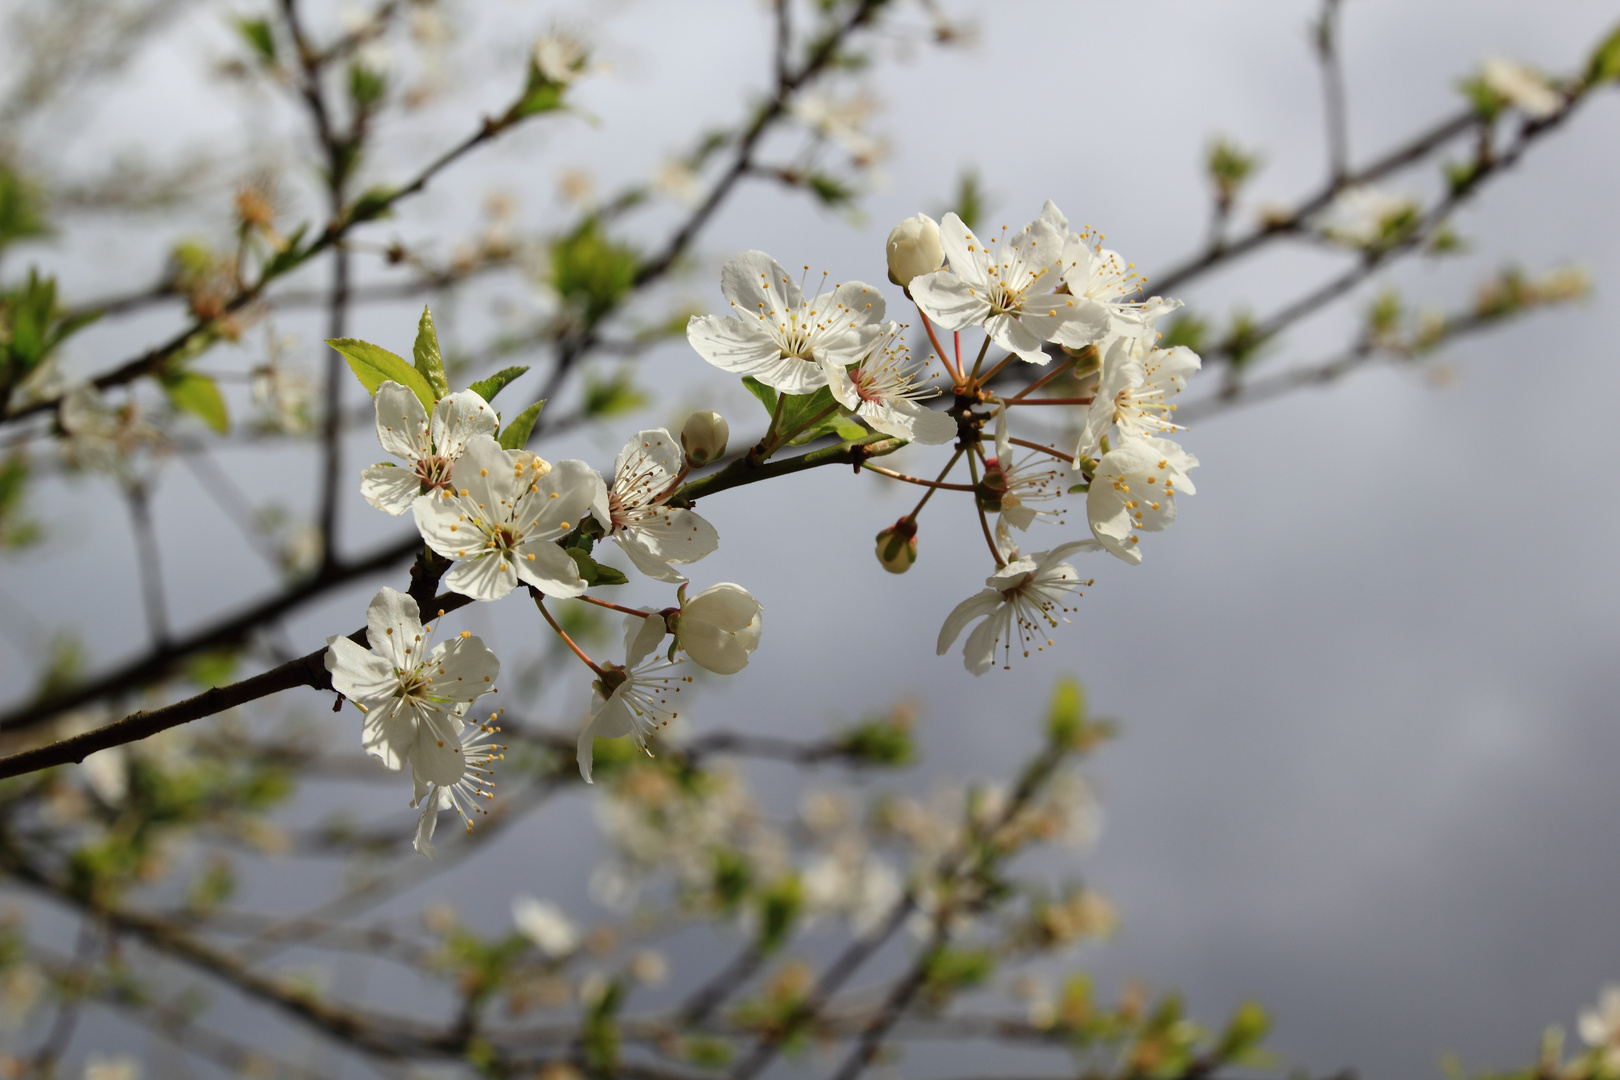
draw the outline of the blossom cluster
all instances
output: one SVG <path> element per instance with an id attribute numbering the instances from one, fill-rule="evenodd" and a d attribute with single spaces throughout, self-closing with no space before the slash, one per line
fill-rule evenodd
<path id="1" fill-rule="evenodd" d="M 476 601 L 496 601 L 524 585 L 553 628 L 594 672 L 591 718 L 579 736 L 579 771 L 590 782 L 594 737 L 631 736 L 639 747 L 677 716 L 676 696 L 691 679 L 677 670 L 689 660 L 715 673 L 733 674 L 745 667 L 760 638 L 762 606 L 745 588 L 725 582 L 687 597 L 687 578 L 675 567 L 698 561 L 718 548 L 718 533 L 701 515 L 668 502 L 692 466 L 723 454 L 727 430 L 717 413 L 697 413 L 679 439 L 665 428 L 640 431 L 624 445 L 609 480 L 582 460 L 550 461 L 521 448 L 538 410 L 530 409 L 503 429 L 490 399 L 501 387 L 486 383 L 449 393 L 439 364 L 420 371 L 375 346 L 345 340 L 332 343 L 362 372 L 397 374 L 375 380 L 376 431 L 381 447 L 396 460 L 371 466 L 361 476 L 360 492 L 372 506 L 392 516 L 411 515 L 430 556 L 436 556 L 444 587 Z M 454 810 L 470 830 L 481 801 L 492 799 L 490 764 L 501 758 L 497 709 L 482 723 L 470 719 L 476 702 L 492 692 L 500 662 L 481 640 L 467 632 L 436 646 L 415 598 L 384 587 L 371 602 L 364 644 L 341 636 L 329 639 L 326 663 L 334 688 L 364 712 L 362 746 L 390 770 L 410 766 L 419 818 L 415 847 L 428 855 L 439 811 Z M 624 663 L 591 661 L 546 611 L 545 598 L 577 598 L 626 612 Z M 648 579 L 678 585 L 672 607 L 631 609 L 586 595 L 591 585 L 624 583 L 625 577 L 591 558 L 594 543 L 611 540 Z M 416 353 L 438 359 L 437 341 Z M 425 315 L 422 334 L 434 333 Z"/>
<path id="2" fill-rule="evenodd" d="M 1180 304 L 1143 293 L 1143 278 L 1089 228 L 1076 232 L 1051 201 L 1029 225 L 982 239 L 954 212 L 937 223 L 921 213 L 895 227 L 886 248 L 889 277 L 912 303 L 942 372 L 911 357 L 908 324 L 891 320 L 882 290 L 859 280 L 822 286 L 812 295 L 769 254 L 749 250 L 730 259 L 720 277 L 731 314 L 692 316 L 686 338 L 703 360 L 742 379 L 772 411 L 766 437 L 740 457 L 723 463 L 730 428 L 716 412 L 696 412 L 678 437 L 665 428 L 642 430 L 628 439 L 606 478 L 584 460 L 549 461 L 525 449 L 539 403 L 502 425 L 491 400 L 514 376 L 511 371 L 451 393 L 428 315 L 423 316 L 413 366 L 376 346 L 344 339 L 332 342 L 375 395 L 378 441 L 393 458 L 362 473 L 361 495 L 384 514 L 412 517 L 426 547 L 418 569 L 472 601 L 497 601 L 523 586 L 552 630 L 592 672 L 593 709 L 578 738 L 578 769 L 589 783 L 595 738 L 630 737 L 639 748 L 679 715 L 687 661 L 722 675 L 740 672 L 759 643 L 762 605 L 743 587 L 723 582 L 689 597 L 684 568 L 717 550 L 720 536 L 684 496 L 693 470 L 715 465 L 738 483 L 779 449 L 828 435 L 841 439 L 854 464 L 928 489 L 915 510 L 878 535 L 878 555 L 886 569 L 902 573 L 916 558 L 917 517 L 939 489 L 971 493 L 994 567 L 983 588 L 950 611 L 937 638 L 941 655 L 967 631 L 964 664 L 973 674 L 1053 645 L 1048 633 L 1066 618 L 1083 581 L 1069 559 L 1082 552 L 1105 551 L 1128 563 L 1140 563 L 1139 535 L 1170 526 L 1196 460 L 1176 443 L 1175 400 L 1201 362 L 1187 347 L 1160 348 L 1156 320 Z M 417 847 L 428 852 L 438 811 L 452 809 L 469 822 L 490 788 L 499 710 L 475 725 L 469 711 L 492 687 L 499 664 L 486 646 L 469 634 L 436 647 L 413 598 L 385 588 L 371 603 L 366 643 L 334 637 L 326 657 L 334 686 L 365 712 L 363 745 L 389 769 L 411 768 L 421 814 Z M 593 661 L 548 611 L 546 599 L 576 599 L 623 612 L 623 663 Z M 610 541 L 644 579 L 678 587 L 669 608 L 627 607 L 591 593 L 629 580 L 592 553 Z M 868 461 L 908 442 L 954 449 L 937 480 L 906 476 Z M 1089 534 L 1025 553 L 1023 539 L 1041 523 L 1062 524 L 1070 494 L 1083 494 Z M 962 356 L 962 334 L 983 336 L 972 366 Z M 1034 406 L 1068 436 L 1025 423 Z M 946 479 L 965 464 L 968 484 Z"/>

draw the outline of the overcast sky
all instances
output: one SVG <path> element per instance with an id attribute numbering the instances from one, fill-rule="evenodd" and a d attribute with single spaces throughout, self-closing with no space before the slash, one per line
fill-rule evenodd
<path id="1" fill-rule="evenodd" d="M 915 570 L 892 578 L 872 560 L 871 540 L 911 499 L 838 469 L 713 499 L 702 509 L 723 535 L 722 551 L 692 571 L 695 584 L 740 581 L 766 604 L 765 642 L 742 677 L 701 688 L 696 725 L 817 735 L 831 722 L 910 694 L 923 702 L 924 773 L 1004 775 L 1028 748 L 1053 678 L 1073 672 L 1125 733 L 1092 767 L 1109 821 L 1097 850 L 1068 867 L 1117 900 L 1124 932 L 1083 957 L 1110 985 L 1133 976 L 1186 989 L 1194 1015 L 1213 1018 L 1251 995 L 1272 1006 L 1284 1055 L 1319 1072 L 1353 1064 L 1367 1075 L 1438 1075 L 1439 1054 L 1456 1050 L 1470 1068 L 1528 1063 L 1545 1022 L 1565 1023 L 1620 971 L 1620 815 L 1616 576 L 1620 513 L 1604 478 L 1620 447 L 1611 405 L 1617 389 L 1620 102 L 1609 92 L 1457 218 L 1469 256 L 1395 276 L 1414 303 L 1465 305 L 1475 282 L 1506 261 L 1537 270 L 1575 260 L 1597 283 L 1592 301 L 1446 350 L 1452 382 L 1386 369 L 1200 423 L 1181 440 L 1203 462 L 1174 529 L 1145 539 L 1139 568 L 1096 554 L 1080 569 L 1098 580 L 1051 652 L 976 680 L 932 648 L 940 619 L 990 572 L 972 518 L 953 506 L 925 516 Z M 869 76 L 893 150 L 859 225 L 762 186 L 742 193 L 702 237 L 705 266 L 680 289 L 719 311 L 718 264 L 745 247 L 846 278 L 883 282 L 881 240 L 895 219 L 944 204 L 961 166 L 976 166 L 993 196 L 994 222 L 1020 226 L 1051 196 L 1076 223 L 1092 223 L 1149 275 L 1197 247 L 1208 219 L 1198 160 L 1215 132 L 1262 149 L 1266 163 L 1242 212 L 1306 192 L 1323 170 L 1319 84 L 1305 39 L 1311 4 L 1184 2 L 999 4 L 980 12 L 972 48 L 887 60 Z M 584 165 L 604 189 L 652 169 L 693 131 L 737 115 L 740 92 L 761 86 L 766 22 L 758 3 L 618 4 L 591 25 L 614 69 L 581 91 L 599 125 L 566 120 L 472 161 L 400 224 L 424 232 L 476 219 L 476 194 L 497 188 L 517 193 L 528 224 L 546 223 L 562 170 Z M 1349 2 L 1343 29 L 1356 162 L 1456 107 L 1455 80 L 1493 52 L 1568 72 L 1617 17 L 1614 4 Z M 43 626 L 70 612 L 103 662 L 140 646 L 137 593 L 121 531 L 98 537 L 108 491 L 89 482 L 39 502 L 70 540 L 0 567 L 6 604 Z M 132 74 L 133 93 L 86 118 L 87 138 L 134 130 L 152 146 L 179 145 L 235 108 L 174 61 L 220 35 L 205 20 L 187 24 Z M 262 572 L 245 558 L 214 555 L 227 528 L 180 472 L 159 490 L 158 512 L 201 521 L 169 548 L 175 620 L 192 626 Z M 41 253 L 75 300 L 157 274 L 160 228 L 108 235 L 105 220 Z M 592 846 L 585 833 L 560 856 L 552 829 L 497 844 L 468 912 L 496 921 L 517 887 L 588 903 L 554 868 L 585 864 Z M 1181 294 L 1193 309 L 1224 317 L 1237 305 L 1266 313 L 1336 264 L 1317 253 L 1246 262 Z M 647 378 L 752 426 L 754 403 L 679 347 L 647 360 Z M 507 90 L 483 86 L 391 142 L 382 164 L 418 160 Z M 158 317 L 95 329 L 72 358 L 93 371 L 159 337 Z M 1267 364 L 1329 356 L 1354 325 L 1342 308 L 1292 331 Z M 293 619 L 288 633 L 301 651 L 356 622 L 372 584 Z M 492 0 L 467 40 L 523 42 L 555 15 Z M 353 332 L 401 346 L 414 316 L 399 306 L 364 311 Z M 517 651 L 536 632 L 526 612 L 499 608 L 477 630 Z M 398 533 L 353 495 L 344 532 L 355 550 Z M 237 463 L 254 490 L 299 497 L 296 470 Z M 455 331 L 476 342 L 497 318 L 475 293 L 457 309 Z M 607 466 L 618 436 L 550 447 Z M 32 667 L 11 643 L 0 659 L 13 686 Z M 1395 191 L 1433 191 L 1433 171 L 1392 181 Z M 320 327 L 289 322 L 313 360 Z M 355 469 L 378 453 L 354 442 Z M 554 877 L 531 869 L 543 848 Z"/>

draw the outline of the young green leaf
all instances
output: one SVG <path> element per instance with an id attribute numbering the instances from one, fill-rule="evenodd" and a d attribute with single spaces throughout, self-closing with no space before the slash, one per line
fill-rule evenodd
<path id="1" fill-rule="evenodd" d="M 503 448 L 510 450 L 522 449 L 528 440 L 534 425 L 545 403 L 543 399 L 530 406 L 513 419 L 498 436 L 498 441 Z"/>
<path id="2" fill-rule="evenodd" d="M 744 376 L 741 380 L 745 388 L 763 404 L 768 416 L 774 416 L 777 400 L 776 391 L 751 376 Z"/>
<path id="3" fill-rule="evenodd" d="M 492 402 L 495 396 L 510 383 L 527 372 L 530 368 L 525 365 L 506 368 L 485 379 L 472 383 L 468 388 L 488 402 Z"/>
<path id="4" fill-rule="evenodd" d="M 328 339 L 327 343 L 342 354 L 359 380 L 373 396 L 382 382 L 391 380 L 413 391 L 426 409 L 431 410 L 436 398 L 432 388 L 422 374 L 398 356 L 379 346 L 356 339 Z"/>
<path id="5" fill-rule="evenodd" d="M 564 550 L 574 560 L 581 576 L 591 586 L 627 584 L 628 580 L 626 576 L 615 568 L 598 563 L 589 553 L 581 548 L 571 547 Z"/>
<path id="6" fill-rule="evenodd" d="M 229 420 L 226 405 L 215 381 L 211 377 L 193 372 L 185 372 L 163 380 L 163 387 L 170 403 L 176 410 L 197 416 L 215 432 L 222 434 L 229 430 Z"/>
<path id="7" fill-rule="evenodd" d="M 442 397 L 449 393 L 440 347 L 430 310 L 425 306 L 419 322 L 418 332 L 413 348 L 415 367 L 432 388 L 436 397 Z"/>

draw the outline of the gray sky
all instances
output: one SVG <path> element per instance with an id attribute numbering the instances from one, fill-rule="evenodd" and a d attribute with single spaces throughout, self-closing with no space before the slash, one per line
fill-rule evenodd
<path id="1" fill-rule="evenodd" d="M 1136 976 L 1187 990 L 1193 1014 L 1213 1019 L 1249 995 L 1273 1007 L 1279 1050 L 1318 1071 L 1354 1064 L 1368 1075 L 1437 1075 L 1438 1054 L 1455 1049 L 1470 1068 L 1528 1063 L 1543 1023 L 1566 1023 L 1620 968 L 1614 901 L 1620 879 L 1616 645 L 1614 552 L 1620 517 L 1600 478 L 1620 447 L 1610 407 L 1620 383 L 1615 357 L 1620 104 L 1610 92 L 1458 218 L 1469 257 L 1396 274 L 1412 301 L 1457 306 L 1494 267 L 1579 261 L 1597 283 L 1591 303 L 1446 350 L 1457 379 L 1441 389 L 1416 372 L 1383 370 L 1201 423 L 1181 441 L 1204 463 L 1173 530 L 1146 538 L 1140 568 L 1095 554 L 1079 569 L 1098 580 L 1051 654 L 975 679 L 932 651 L 939 620 L 990 571 L 971 517 L 951 505 L 925 515 L 918 566 L 896 579 L 874 563 L 870 541 L 911 499 L 839 469 L 714 499 L 702 508 L 722 533 L 722 550 L 692 570 L 695 585 L 741 581 L 767 605 L 765 641 L 743 677 L 702 687 L 697 724 L 818 735 L 828 722 L 910 694 L 922 699 L 927 775 L 1005 773 L 1028 747 L 1053 677 L 1073 672 L 1125 734 L 1093 767 L 1109 821 L 1097 851 L 1053 873 L 1082 873 L 1120 904 L 1124 934 L 1081 958 L 1109 983 Z M 1200 243 L 1208 214 L 1197 162 L 1217 131 L 1266 154 L 1246 208 L 1299 196 L 1322 172 L 1319 89 L 1305 40 L 1306 3 L 1000 4 L 982 14 L 974 48 L 883 64 L 871 79 L 894 150 L 860 227 L 764 188 L 744 192 L 703 237 L 710 265 L 751 246 L 796 265 L 882 282 L 881 240 L 894 219 L 943 204 L 962 165 L 976 165 L 994 197 L 995 223 L 1023 224 L 1052 196 L 1074 221 L 1095 224 L 1150 276 Z M 582 97 L 601 125 L 567 121 L 477 159 L 406 217 L 402 231 L 473 219 L 472 194 L 497 185 L 519 193 L 528 222 L 546 221 L 558 173 L 587 165 L 603 188 L 650 170 L 694 129 L 736 115 L 739 90 L 760 85 L 761 6 L 730 2 L 695 20 L 688 5 L 619 4 L 596 32 L 616 70 L 587 84 Z M 1609 3 L 1352 3 L 1344 31 L 1356 161 L 1455 107 L 1454 80 L 1492 52 L 1567 71 L 1617 18 Z M 45 624 L 70 611 L 103 660 L 139 646 L 135 585 L 105 491 L 84 483 L 42 503 L 72 542 L 0 567 L 0 587 Z M 179 473 L 160 491 L 159 511 L 197 518 L 169 549 L 177 623 L 200 621 L 260 570 L 215 556 L 221 527 Z M 498 844 L 468 911 L 495 921 L 515 887 L 586 901 L 578 883 L 519 869 L 544 847 L 550 867 L 584 866 L 591 849 L 583 806 L 569 806 L 546 832 Z M 197 100 L 161 57 L 136 69 L 136 94 L 96 115 L 91 133 L 139 124 L 158 148 L 218 120 L 229 103 Z M 107 236 L 104 223 L 47 254 L 78 298 L 157 273 L 157 229 Z M 1198 311 L 1272 310 L 1332 262 L 1314 252 L 1244 263 L 1181 294 Z M 650 382 L 684 388 L 681 402 L 719 401 L 738 432 L 754 424 L 753 403 L 680 347 L 647 361 Z M 469 101 L 503 97 L 486 86 L 391 140 L 390 161 L 414 160 L 465 126 Z M 1267 363 L 1328 356 L 1353 325 L 1343 309 L 1297 328 Z M 159 336 L 158 318 L 96 329 L 74 358 L 92 368 Z M 289 628 L 300 649 L 356 621 L 370 587 L 301 615 Z M 354 496 L 346 508 L 346 535 L 356 548 L 398 533 Z M 378 307 L 357 319 L 356 334 L 403 344 L 412 313 Z M 536 632 L 516 603 L 476 628 L 515 650 Z M 244 482 L 298 498 L 297 471 L 242 463 Z M 471 342 L 493 325 L 488 302 L 468 295 L 453 326 Z M 720 309 L 717 274 L 704 269 L 676 290 Z M 550 447 L 607 465 L 618 440 Z M 176 36 L 175 56 L 218 32 L 195 23 Z M 1392 189 L 1430 192 L 1435 175 L 1399 177 Z M 89 613 L 109 593 L 121 598 L 111 619 Z M 12 680 L 25 670 L 15 650 L 0 655 Z M 292 324 L 313 356 L 318 326 Z M 502 1 L 484 10 L 490 25 L 517 8 Z M 1078 508 L 1052 544 L 1085 527 Z M 380 455 L 357 441 L 354 468 Z"/>

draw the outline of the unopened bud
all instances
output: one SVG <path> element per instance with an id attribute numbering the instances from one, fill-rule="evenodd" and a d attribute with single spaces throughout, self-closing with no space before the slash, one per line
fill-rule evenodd
<path id="1" fill-rule="evenodd" d="M 979 508 L 987 513 L 1000 513 L 1009 487 L 1006 475 L 997 457 L 986 458 L 984 475 L 974 489 L 975 499 Z"/>
<path id="2" fill-rule="evenodd" d="M 926 215 L 919 213 L 914 217 L 903 220 L 890 232 L 886 246 L 890 280 L 903 288 L 908 287 L 913 278 L 939 270 L 945 261 L 938 224 Z"/>
<path id="3" fill-rule="evenodd" d="M 905 573 L 915 563 L 917 555 L 916 526 L 914 519 L 901 518 L 896 524 L 880 532 L 876 538 L 876 556 L 886 571 L 896 574 Z"/>
<path id="4" fill-rule="evenodd" d="M 729 425 L 719 413 L 711 411 L 700 411 L 691 415 L 683 427 L 681 434 L 681 442 L 690 466 L 699 467 L 717 459 L 724 454 L 729 436 Z"/>

